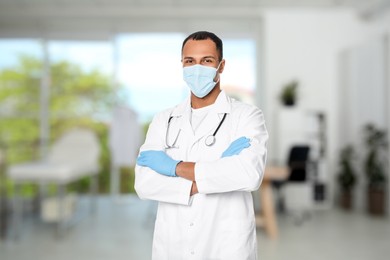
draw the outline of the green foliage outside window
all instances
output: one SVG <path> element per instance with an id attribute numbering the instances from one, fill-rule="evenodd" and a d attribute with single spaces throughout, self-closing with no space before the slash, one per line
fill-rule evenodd
<path id="1" fill-rule="evenodd" d="M 101 148 L 101 171 L 99 175 L 99 190 L 104 193 L 109 191 L 109 180 L 110 158 L 108 147 L 108 126 L 101 120 L 108 117 L 117 101 L 116 91 L 118 87 L 114 90 L 109 76 L 96 70 L 88 72 L 83 71 L 79 66 L 65 61 L 61 61 L 51 64 L 50 71 L 51 76 L 49 104 L 50 108 L 50 142 L 56 140 L 66 131 L 74 127 L 86 127 L 92 129 L 99 137 Z M 39 147 L 40 83 L 43 67 L 41 59 L 29 56 L 21 56 L 17 66 L 4 69 L 0 71 L 0 142 L 6 147 L 7 163 L 9 165 L 25 161 L 39 159 Z M 89 180 L 85 179 L 73 184 L 68 187 L 83 192 L 88 190 Z M 35 194 L 37 188 L 32 185 L 23 185 L 23 195 L 28 196 Z M 12 195 L 12 183 L 7 179 L 8 192 Z"/>

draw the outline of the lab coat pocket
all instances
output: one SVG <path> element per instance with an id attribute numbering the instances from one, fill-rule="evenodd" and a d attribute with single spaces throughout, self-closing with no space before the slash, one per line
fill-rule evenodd
<path id="1" fill-rule="evenodd" d="M 257 251 L 256 242 L 256 235 L 255 224 L 254 220 L 245 218 L 246 219 L 233 219 L 235 220 L 226 219 L 221 221 L 220 239 L 219 244 L 223 250 L 222 249 L 221 255 L 221 259 L 232 259 L 252 260 L 256 259 L 256 249 Z"/>

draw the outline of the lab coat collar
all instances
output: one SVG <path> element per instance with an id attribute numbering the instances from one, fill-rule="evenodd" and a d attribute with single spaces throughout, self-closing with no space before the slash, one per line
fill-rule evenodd
<path id="1" fill-rule="evenodd" d="M 230 113 L 231 111 L 231 102 L 230 97 L 226 94 L 224 90 L 222 90 L 218 96 L 214 104 L 213 110 L 212 111 L 218 113 L 216 114 L 225 113 Z M 178 117 L 187 115 L 190 116 L 191 114 L 191 99 L 189 96 L 186 100 L 174 108 L 171 115 L 174 117 Z"/>
<path id="2" fill-rule="evenodd" d="M 173 110 L 171 115 L 174 117 L 180 117 L 183 119 L 181 129 L 189 134 L 195 138 L 193 141 L 197 141 L 206 135 L 208 135 L 215 130 L 223 116 L 224 112 L 228 114 L 231 112 L 231 100 L 222 89 L 215 102 L 213 107 L 210 111 L 205 120 L 200 127 L 197 132 L 195 137 L 191 125 L 191 101 L 190 96 L 187 100 L 180 104 Z"/>

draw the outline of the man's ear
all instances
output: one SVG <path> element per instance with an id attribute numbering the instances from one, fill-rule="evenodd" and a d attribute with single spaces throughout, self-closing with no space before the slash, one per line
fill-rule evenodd
<path id="1" fill-rule="evenodd" d="M 218 72 L 218 73 L 222 73 L 224 71 L 225 63 L 225 59 L 222 59 L 222 60 L 219 67 Z"/>

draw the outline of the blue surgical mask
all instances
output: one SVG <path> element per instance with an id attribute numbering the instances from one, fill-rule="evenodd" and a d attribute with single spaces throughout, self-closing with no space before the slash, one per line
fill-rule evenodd
<path id="1" fill-rule="evenodd" d="M 220 63 L 217 68 L 197 64 L 187 67 L 183 67 L 183 79 L 187 84 L 193 94 L 199 98 L 203 98 L 204 97 L 211 92 L 211 91 L 215 86 L 219 80 L 219 77 L 216 83 L 213 79 L 216 77 L 218 68 L 219 68 Z"/>

